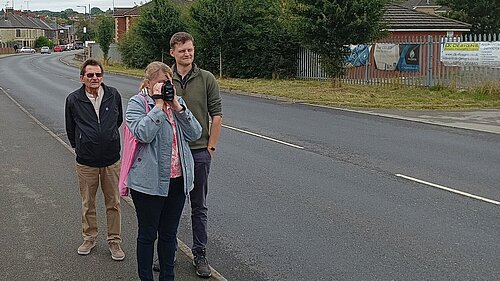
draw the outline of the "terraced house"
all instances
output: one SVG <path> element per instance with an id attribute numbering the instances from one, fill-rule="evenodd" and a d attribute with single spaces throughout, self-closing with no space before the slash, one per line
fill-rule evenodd
<path id="1" fill-rule="evenodd" d="M 25 46 L 30 47 L 34 47 L 36 39 L 42 36 L 44 36 L 50 39 L 54 42 L 59 42 L 59 35 L 60 33 L 64 34 L 64 28 L 57 25 L 49 24 L 40 18 L 33 14 L 15 10 L 12 8 L 7 8 L 0 12 L 0 48 L 13 47 L 15 46 L 19 48 Z"/>

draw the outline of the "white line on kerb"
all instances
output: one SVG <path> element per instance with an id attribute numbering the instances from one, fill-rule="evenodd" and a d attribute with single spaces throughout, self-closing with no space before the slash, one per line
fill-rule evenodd
<path id="1" fill-rule="evenodd" d="M 440 189 L 457 194 L 468 197 L 478 200 L 497 205 L 500 205 L 500 202 L 490 199 L 479 196 L 461 191 L 450 188 L 440 185 L 432 183 L 422 180 L 400 174 L 396 174 L 396 176 L 420 183 Z"/>
<path id="2" fill-rule="evenodd" d="M 268 140 L 282 144 L 299 149 L 304 149 L 304 147 L 296 145 L 282 141 L 265 136 L 254 133 L 226 125 L 222 125 L 223 127 L 240 132 L 254 136 Z"/>

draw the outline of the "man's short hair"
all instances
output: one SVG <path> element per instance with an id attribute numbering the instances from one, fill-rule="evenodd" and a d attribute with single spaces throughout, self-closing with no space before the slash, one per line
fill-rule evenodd
<path id="1" fill-rule="evenodd" d="M 192 35 L 186 32 L 178 32 L 173 35 L 172 36 L 170 40 L 170 48 L 173 49 L 174 49 L 176 44 L 183 44 L 187 42 L 188 41 L 192 41 L 194 45 L 194 39 Z"/>
<path id="2" fill-rule="evenodd" d="M 94 59 L 87 59 L 82 65 L 80 69 L 80 76 L 81 76 L 85 75 L 85 71 L 86 67 L 90 65 L 93 66 L 99 66 L 101 70 L 101 73 L 104 73 L 104 70 L 102 64 L 98 61 Z"/>

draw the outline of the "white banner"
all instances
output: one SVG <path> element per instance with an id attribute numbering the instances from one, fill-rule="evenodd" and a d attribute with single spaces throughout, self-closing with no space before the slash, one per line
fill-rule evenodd
<path id="1" fill-rule="evenodd" d="M 481 66 L 500 67 L 500 42 L 445 42 L 441 54 L 442 55 L 441 60 L 446 66 Z"/>
<path id="2" fill-rule="evenodd" d="M 377 69 L 382 70 L 394 71 L 395 70 L 400 57 L 399 50 L 399 45 L 390 43 L 376 43 L 375 46 L 374 56 L 376 67 Z"/>

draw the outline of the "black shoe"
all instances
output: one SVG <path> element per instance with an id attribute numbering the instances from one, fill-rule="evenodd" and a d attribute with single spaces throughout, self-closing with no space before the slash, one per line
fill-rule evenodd
<path id="1" fill-rule="evenodd" d="M 194 257 L 193 264 L 195 266 L 197 275 L 204 278 L 208 278 L 212 275 L 210 267 L 206 258 L 206 252 L 207 251 L 203 250 L 202 251 L 194 253 Z"/>
<path id="2" fill-rule="evenodd" d="M 153 265 L 152 267 L 153 271 L 158 272 L 160 272 L 160 268 L 159 259 L 156 257 L 153 261 Z"/>

